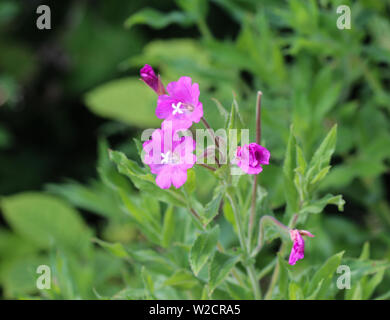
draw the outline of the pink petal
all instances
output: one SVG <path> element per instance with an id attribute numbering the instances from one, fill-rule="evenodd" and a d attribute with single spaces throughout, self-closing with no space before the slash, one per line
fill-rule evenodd
<path id="1" fill-rule="evenodd" d="M 172 170 L 171 166 L 164 166 L 164 167 L 157 176 L 156 179 L 156 183 L 159 187 L 163 189 L 169 189 L 172 183 Z"/>
<path id="2" fill-rule="evenodd" d="M 186 181 L 187 179 L 187 172 L 186 170 L 182 170 L 179 168 L 175 168 L 172 173 L 172 181 L 173 185 L 177 188 L 181 187 Z"/>
<path id="3" fill-rule="evenodd" d="M 173 98 L 167 95 L 160 95 L 158 98 L 157 106 L 156 111 L 156 116 L 160 119 L 165 119 L 172 115 L 172 104 L 177 102 Z"/>

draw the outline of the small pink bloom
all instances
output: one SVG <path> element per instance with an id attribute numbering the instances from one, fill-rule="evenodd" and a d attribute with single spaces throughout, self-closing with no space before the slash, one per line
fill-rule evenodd
<path id="1" fill-rule="evenodd" d="M 264 147 L 255 143 L 250 143 L 249 145 L 245 145 L 237 148 L 236 155 L 236 163 L 242 170 L 248 174 L 258 174 L 263 170 L 262 165 L 268 165 L 270 157 L 270 152 Z"/>
<path id="2" fill-rule="evenodd" d="M 165 189 L 170 188 L 172 184 L 177 188 L 181 187 L 187 180 L 187 170 L 193 167 L 196 161 L 196 157 L 193 153 L 195 146 L 195 141 L 190 137 L 179 137 L 176 131 L 175 131 L 163 124 L 161 129 L 156 129 L 152 134 L 152 139 L 143 143 L 143 148 L 145 152 L 144 163 L 150 166 L 152 174 L 157 174 L 156 183 L 160 188 Z"/>
<path id="3" fill-rule="evenodd" d="M 143 81 L 159 95 L 166 94 L 165 89 L 160 79 L 160 76 L 156 76 L 156 75 L 153 69 L 150 65 L 146 64 L 145 65 L 140 71 L 141 80 Z"/>
<path id="4" fill-rule="evenodd" d="M 301 237 L 304 236 L 314 237 L 314 235 L 309 232 L 310 231 L 293 229 L 294 230 L 290 230 L 290 236 L 293 243 L 289 259 L 289 264 L 291 265 L 295 265 L 297 261 L 304 258 L 304 250 L 305 246 L 304 239 Z"/>
<path id="5" fill-rule="evenodd" d="M 161 119 L 170 120 L 175 122 L 179 121 L 184 125 L 185 129 L 189 128 L 193 122 L 198 123 L 203 115 L 203 107 L 201 102 L 199 102 L 199 85 L 196 83 L 192 84 L 192 79 L 189 77 L 181 77 L 178 81 L 169 83 L 167 86 L 167 90 L 168 94 L 162 95 L 159 96 L 156 110 L 156 116 Z"/>

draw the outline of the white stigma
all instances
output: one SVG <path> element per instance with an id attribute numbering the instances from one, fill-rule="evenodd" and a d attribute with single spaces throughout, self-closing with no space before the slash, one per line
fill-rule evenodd
<path id="1" fill-rule="evenodd" d="M 169 151 L 165 152 L 167 153 L 161 153 L 161 157 L 162 159 L 160 164 L 171 164 L 171 165 L 180 163 L 180 155 L 179 155 L 176 153 Z"/>
<path id="2" fill-rule="evenodd" d="M 171 159 L 169 158 L 171 158 L 170 155 L 170 151 L 168 151 L 168 152 L 164 154 L 165 153 L 161 153 L 161 157 L 164 159 L 161 160 L 161 164 L 167 164 L 169 163 Z"/>
<path id="3" fill-rule="evenodd" d="M 182 114 L 184 113 L 183 110 L 180 109 L 181 105 L 181 103 L 180 101 L 177 105 L 173 104 L 172 105 L 173 110 L 172 115 L 175 115 L 177 113 Z"/>

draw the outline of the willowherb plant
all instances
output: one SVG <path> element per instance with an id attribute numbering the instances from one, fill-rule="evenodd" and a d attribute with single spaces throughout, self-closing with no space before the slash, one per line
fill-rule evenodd
<path id="1" fill-rule="evenodd" d="M 163 119 L 161 128 L 153 130 L 145 142 L 136 141 L 143 163 L 147 166 L 143 168 L 120 152 L 110 151 L 110 157 L 117 165 L 119 172 L 128 176 L 150 204 L 139 209 L 115 179 L 110 180 L 117 188 L 125 206 L 139 224 L 143 233 L 150 241 L 154 258 L 149 257 L 142 264 L 141 271 L 146 298 L 216 298 L 229 296 L 238 299 L 285 298 L 285 285 L 281 283 L 290 271 L 285 260 L 286 251 L 291 245 L 291 251 L 288 263 L 292 266 L 304 257 L 305 244 L 304 237 L 314 237 L 311 232 L 296 228 L 307 223 L 308 214 L 321 212 L 327 204 L 336 204 L 342 211 L 344 202 L 341 196 L 328 195 L 319 199 L 315 198 L 316 187 L 329 171 L 330 158 L 335 148 L 337 127 L 335 125 L 317 150 L 310 162 L 306 163 L 303 153 L 291 131 L 283 168 L 286 200 L 285 215 L 279 220 L 266 205 L 264 187 L 259 187 L 258 176 L 269 163 L 271 152 L 261 144 L 261 92 L 259 92 L 256 107 L 256 142 L 246 143 L 241 139 L 241 147 L 232 143 L 232 134 L 217 135 L 205 119 L 203 106 L 199 99 L 199 85 L 189 77 L 181 77 L 178 81 L 169 83 L 166 87 L 150 65 L 145 65 L 140 72 L 141 78 L 157 95 L 156 117 Z M 322 283 L 336 272 L 333 264 L 319 275 L 317 286 L 300 289 L 295 280 L 290 283 L 289 294 L 301 294 L 314 299 L 318 295 L 326 295 L 331 283 Z M 197 198 L 195 170 L 197 166 L 211 173 L 212 178 L 200 183 L 212 183 L 215 191 L 211 200 L 205 206 Z M 281 238 L 282 243 L 277 257 L 261 271 L 257 270 L 256 264 L 265 241 L 277 238 Z M 234 101 L 230 114 L 223 108 L 222 113 L 227 115 L 225 130 L 244 131 L 236 101 Z M 191 138 L 195 123 L 203 123 L 212 142 L 201 152 L 196 152 L 200 142 Z M 155 260 L 159 255 L 161 264 L 167 263 L 175 266 L 167 273 L 162 265 L 160 272 L 149 272 L 149 268 L 155 268 L 149 259 Z M 155 199 L 167 204 L 162 226 L 159 214 L 152 213 Z M 259 280 L 273 270 L 265 297 Z M 226 232 L 235 234 L 232 241 L 223 243 L 222 226 Z M 342 254 L 331 257 L 340 263 Z M 165 291 L 167 286 L 174 290 L 168 294 Z M 240 247 L 235 247 L 235 235 Z M 231 155 L 229 161 L 221 161 Z M 223 211 L 225 219 L 218 215 Z M 234 141 L 239 141 L 241 137 L 235 137 Z M 226 228 L 226 222 L 233 228 Z"/>

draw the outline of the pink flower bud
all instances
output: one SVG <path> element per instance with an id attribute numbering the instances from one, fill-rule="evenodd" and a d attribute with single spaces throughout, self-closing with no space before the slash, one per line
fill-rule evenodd
<path id="1" fill-rule="evenodd" d="M 293 230 L 290 230 L 290 236 L 293 243 L 289 259 L 289 264 L 291 265 L 295 265 L 297 261 L 304 258 L 304 250 L 305 246 L 304 239 L 301 237 L 304 236 L 314 237 L 315 236 L 308 231 L 304 230 L 291 229 Z"/>
<path id="2" fill-rule="evenodd" d="M 161 95 L 165 94 L 165 88 L 161 81 L 159 74 L 158 77 L 151 66 L 147 64 L 145 64 L 145 65 L 140 71 L 141 80 L 143 81 L 159 95 Z"/>

